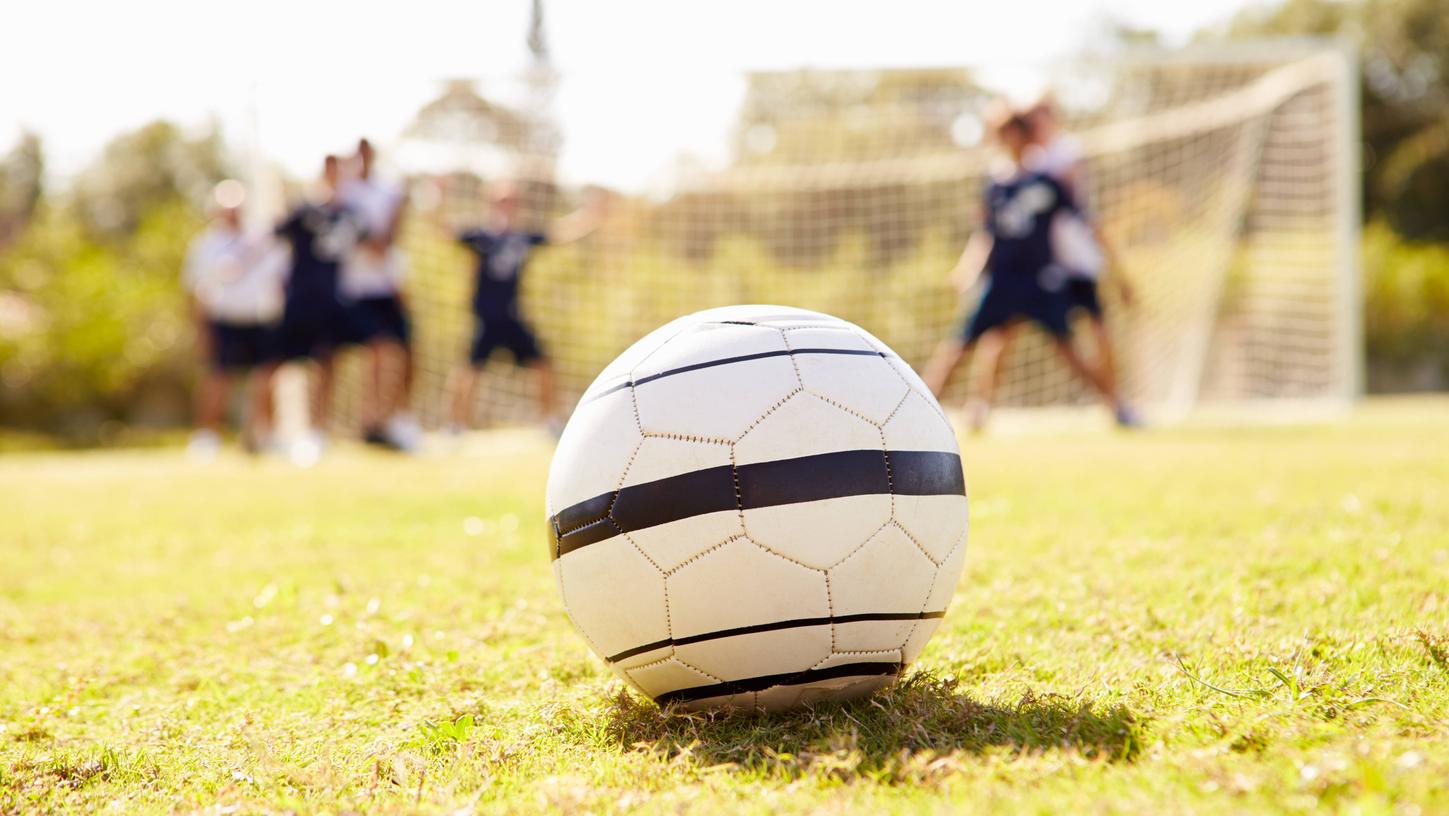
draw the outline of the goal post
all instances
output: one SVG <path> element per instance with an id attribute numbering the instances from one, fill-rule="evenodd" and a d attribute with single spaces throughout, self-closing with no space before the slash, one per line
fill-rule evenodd
<path id="1" fill-rule="evenodd" d="M 407 180 L 414 201 L 401 238 L 409 259 L 418 369 L 416 407 L 427 425 L 444 421 L 448 372 L 462 361 L 471 327 L 468 305 L 473 261 L 440 225 L 481 220 L 486 183 L 504 176 L 523 182 L 527 221 L 536 226 L 571 210 L 590 181 L 616 191 L 609 219 L 600 231 L 573 245 L 541 248 L 527 269 L 521 305 L 554 361 L 566 405 L 619 350 L 658 325 L 689 311 L 742 302 L 774 302 L 832 313 L 866 327 L 918 367 L 941 339 L 956 331 L 970 299 L 959 297 L 947 278 L 979 216 L 980 193 L 995 156 L 982 141 L 982 114 L 992 95 L 990 73 L 964 68 L 798 71 L 702 76 L 557 75 L 551 111 L 528 104 L 528 76 L 433 84 L 418 98 L 418 116 L 372 136 L 395 178 Z M 1088 207 L 1114 246 L 1136 294 L 1130 307 L 1103 283 L 1123 389 L 1151 420 L 1171 422 L 1218 409 L 1267 418 L 1274 408 L 1340 410 L 1361 392 L 1362 351 L 1359 282 L 1358 78 L 1352 52 L 1334 42 L 1296 40 L 1120 54 L 1040 69 L 1085 153 Z M 1003 408 L 1023 414 L 1088 406 L 1092 395 L 1069 375 L 1038 330 L 1027 328 L 1014 337 L 997 394 Z M 477 409 L 492 422 L 527 421 L 533 414 L 529 378 L 505 365 L 488 367 Z M 345 364 L 338 422 L 353 425 L 360 410 L 361 365 Z M 944 402 L 961 404 L 977 371 L 957 378 Z M 328 121 L 347 121 L 350 112 L 331 106 Z M 377 122 L 377 113 L 358 111 L 357 122 Z"/>

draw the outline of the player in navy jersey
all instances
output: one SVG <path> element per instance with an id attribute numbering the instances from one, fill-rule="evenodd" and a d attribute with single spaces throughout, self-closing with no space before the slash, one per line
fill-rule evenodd
<path id="1" fill-rule="evenodd" d="M 195 458 L 206 460 L 214 456 L 221 442 L 217 433 L 228 393 L 237 381 L 250 389 L 242 430 L 243 447 L 253 452 L 265 448 L 271 428 L 271 376 L 276 360 L 276 325 L 281 313 L 285 255 L 267 235 L 246 231 L 241 218 L 246 189 L 237 181 L 230 180 L 220 183 L 214 192 L 215 208 L 213 222 L 189 245 L 182 281 L 190 296 L 208 369 L 196 392 L 196 429 L 188 449 Z"/>
<path id="2" fill-rule="evenodd" d="M 1099 280 L 1105 278 L 1114 283 L 1121 303 L 1129 307 L 1133 300 L 1133 290 L 1099 228 L 1081 211 L 1056 215 L 1051 225 L 1051 239 L 1055 262 L 1066 272 L 1066 288 L 1070 311 L 1084 314 L 1095 345 L 1095 358 L 1101 378 L 1116 387 L 1115 357 L 1099 293 Z M 1081 208 L 1086 184 L 1083 176 L 1081 148 L 1074 138 L 1060 131 L 1055 105 L 1050 96 L 1044 96 L 1024 113 L 1032 132 L 1032 143 L 1026 154 L 1026 163 L 1032 170 L 1055 179 Z M 984 375 L 979 398 L 969 405 L 972 425 L 978 428 L 984 423 L 992 394 L 999 379 L 1006 351 L 1013 341 L 1017 327 L 1008 327 L 988 332 L 978 347 Z M 1119 405 L 1115 418 L 1122 427 L 1136 427 L 1140 422 L 1133 411 L 1125 405 Z"/>
<path id="3" fill-rule="evenodd" d="M 490 197 L 491 217 L 487 226 L 456 231 L 456 239 L 471 250 L 476 258 L 474 291 L 471 303 L 475 324 L 466 365 L 458 370 L 452 383 L 451 426 L 456 431 L 470 426 L 481 369 L 496 350 L 509 352 L 515 364 L 534 371 L 540 414 L 552 429 L 560 425 L 552 365 L 519 305 L 520 280 L 533 253 L 539 246 L 564 244 L 582 239 L 596 229 L 604 218 L 606 200 L 601 192 L 590 192 L 583 209 L 557 220 L 546 232 L 527 229 L 521 223 L 519 190 L 514 183 L 501 183 L 493 187 Z"/>
<path id="4" fill-rule="evenodd" d="M 1097 388 L 1115 409 L 1120 406 L 1113 387 L 1077 355 L 1070 343 L 1067 315 L 1069 303 L 1065 288 L 1065 272 L 1055 264 L 1049 231 L 1055 215 L 1077 211 L 1073 199 L 1056 180 L 1028 169 L 1023 163 L 1031 136 L 1029 124 L 1023 116 L 1011 112 L 994 127 L 996 137 L 1010 159 L 1010 167 L 988 183 L 985 195 L 982 228 L 973 237 L 957 268 L 958 283 L 969 284 L 965 277 L 985 276 L 986 282 L 976 309 L 957 337 L 943 341 L 926 367 L 923 377 L 933 393 L 939 396 L 962 361 L 985 333 L 1029 319 L 1053 337 L 1057 350 L 1073 371 Z"/>
<path id="5" fill-rule="evenodd" d="M 374 172 L 375 150 L 367 138 L 358 142 L 354 173 L 341 183 L 338 193 L 339 200 L 356 218 L 360 228 L 358 243 L 342 264 L 339 288 L 350 315 L 354 339 L 366 345 L 368 379 L 362 419 L 364 438 L 368 443 L 403 450 L 414 450 L 421 433 L 408 409 L 414 368 L 411 344 L 411 326 L 402 289 L 406 260 L 396 241 L 407 203 L 406 191 L 381 179 Z M 389 382 L 384 376 L 391 367 L 398 375 Z"/>
<path id="6" fill-rule="evenodd" d="M 352 321 L 339 294 L 339 272 L 341 264 L 355 246 L 359 229 L 353 216 L 338 199 L 339 158 L 328 155 L 315 199 L 297 206 L 276 228 L 276 233 L 291 249 L 291 265 L 285 288 L 285 304 L 279 339 L 281 354 L 284 360 L 312 362 L 315 376 L 310 395 L 311 433 L 303 443 L 306 450 L 293 451 L 296 456 L 309 459 L 319 453 L 324 440 L 323 429 L 331 409 L 334 353 L 342 344 L 356 339 Z"/>

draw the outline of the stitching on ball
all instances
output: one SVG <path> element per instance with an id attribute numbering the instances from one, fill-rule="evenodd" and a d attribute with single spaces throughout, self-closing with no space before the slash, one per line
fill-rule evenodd
<path id="1" fill-rule="evenodd" d="M 894 519 L 887 519 L 882 525 L 865 537 L 864 540 L 853 548 L 844 556 L 837 561 L 830 565 L 829 569 L 833 569 L 842 565 L 853 557 L 863 549 L 879 534 L 894 523 Z"/>
<path id="2" fill-rule="evenodd" d="M 726 681 L 680 658 L 677 655 L 673 658 L 680 664 L 718 683 L 725 683 Z"/>
<path id="3" fill-rule="evenodd" d="M 727 545 L 732 542 L 747 537 L 743 535 L 736 535 L 728 538 L 721 542 L 710 546 L 680 563 L 671 569 L 665 572 L 665 576 L 671 576 L 690 564 L 711 553 Z"/>
<path id="4" fill-rule="evenodd" d="M 890 422 L 902 408 L 907 400 L 916 392 L 912 389 L 907 382 L 907 389 L 890 413 L 881 424 L 882 427 Z"/>
<path id="5" fill-rule="evenodd" d="M 900 524 L 899 520 L 892 518 L 889 524 L 893 525 L 904 535 L 908 538 L 923 555 L 929 561 L 938 569 L 945 559 L 939 561 L 934 557 L 931 554 L 907 528 Z"/>
<path id="6" fill-rule="evenodd" d="M 782 341 L 787 352 L 789 352 L 788 357 L 792 365 L 799 386 L 804 388 L 804 380 L 799 368 L 799 364 L 795 357 L 794 350 L 789 341 L 788 336 L 785 329 L 779 329 Z"/>
<path id="7" fill-rule="evenodd" d="M 806 388 L 807 393 L 823 401 L 832 406 L 866 422 L 879 430 L 881 426 L 881 424 L 859 412 L 825 395 Z"/>
<path id="8" fill-rule="evenodd" d="M 796 396 L 804 392 L 804 387 L 798 386 L 788 393 L 777 402 L 770 406 L 747 427 L 733 442 L 737 444 L 740 441 L 769 416 Z"/>
<path id="9" fill-rule="evenodd" d="M 708 437 L 657 431 L 641 431 L 641 435 L 645 438 L 659 438 L 706 444 L 721 445 L 732 445 L 732 440 L 724 438 Z"/>
<path id="10" fill-rule="evenodd" d="M 833 587 L 830 570 L 826 569 L 825 573 L 827 604 L 830 616 L 832 619 L 830 626 L 831 642 L 831 650 L 834 651 L 836 643 L 836 632 L 837 626 L 833 619 L 835 616 L 835 610 L 833 604 Z"/>
<path id="11" fill-rule="evenodd" d="M 622 670 L 627 673 L 631 673 L 632 678 L 632 672 L 655 667 L 671 661 L 680 662 L 676 660 L 673 647 L 670 647 L 670 653 L 664 657 L 636 666 Z"/>
<path id="12" fill-rule="evenodd" d="M 794 564 L 805 569 L 824 574 L 828 572 L 828 568 L 817 568 L 784 554 L 771 549 L 750 537 L 747 530 L 744 538 L 757 548 L 766 553 L 773 556 Z"/>
<path id="13" fill-rule="evenodd" d="M 567 614 L 574 627 L 597 654 L 604 654 L 597 643 L 584 628 L 569 608 L 567 596 L 567 592 L 563 569 L 560 567 L 557 574 L 559 585 L 560 595 L 564 602 L 564 607 Z"/>

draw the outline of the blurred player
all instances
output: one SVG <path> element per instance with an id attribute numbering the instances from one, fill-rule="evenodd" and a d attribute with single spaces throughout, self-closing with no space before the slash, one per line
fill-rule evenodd
<path id="1" fill-rule="evenodd" d="M 1023 115 L 1012 113 L 993 126 L 994 133 L 1011 164 L 987 185 L 982 229 L 973 236 L 957 268 L 958 284 L 968 286 L 975 277 L 986 276 L 986 283 L 977 307 L 958 338 L 947 339 L 938 348 L 924 371 L 924 380 L 938 397 L 964 358 L 985 333 L 1026 320 L 1034 321 L 1054 338 L 1056 349 L 1073 371 L 1093 385 L 1115 409 L 1120 407 L 1113 385 L 1085 364 L 1070 345 L 1067 315 L 1069 306 L 1063 272 L 1054 262 L 1050 238 L 1052 220 L 1060 213 L 1076 213 L 1075 203 L 1058 181 L 1024 166 L 1031 136 L 1030 125 Z"/>
<path id="2" fill-rule="evenodd" d="M 590 192 L 582 209 L 555 221 L 546 233 L 526 230 L 519 221 L 519 188 L 511 182 L 494 185 L 490 193 L 491 214 L 488 226 L 457 231 L 456 237 L 477 256 L 476 279 L 472 307 L 475 323 L 467 364 L 456 372 L 452 384 L 450 426 L 457 432 L 470 426 L 480 371 L 495 350 L 508 350 L 515 364 L 533 370 L 540 414 L 553 432 L 561 429 L 552 365 L 539 343 L 531 327 L 520 311 L 519 293 L 522 274 L 535 248 L 547 244 L 559 245 L 579 240 L 596 230 L 605 215 L 606 201 L 601 191 Z"/>
<path id="3" fill-rule="evenodd" d="M 313 200 L 300 204 L 276 228 L 276 233 L 291 247 L 291 262 L 285 288 L 285 306 L 279 334 L 280 355 L 287 361 L 311 362 L 314 376 L 309 398 L 311 430 L 294 448 L 293 457 L 304 465 L 319 457 L 325 444 L 325 424 L 331 408 L 335 352 L 352 334 L 352 319 L 344 307 L 339 292 L 340 265 L 355 246 L 358 230 L 352 215 L 339 201 L 340 164 L 337 157 L 328 155 L 324 162 L 324 169 Z"/>
<path id="4" fill-rule="evenodd" d="M 245 377 L 251 393 L 243 417 L 242 440 L 247 450 L 259 450 L 268 442 L 272 418 L 271 379 L 276 357 L 276 323 L 282 312 L 281 284 L 285 270 L 280 255 L 266 236 L 248 234 L 243 228 L 241 214 L 246 192 L 240 183 L 231 179 L 218 185 L 214 192 L 214 217 L 212 223 L 192 242 L 186 258 L 182 282 L 190 295 L 200 343 L 206 358 L 207 369 L 195 399 L 195 430 L 189 448 L 195 457 L 209 460 L 219 448 L 218 429 L 228 394 L 236 377 Z"/>
<path id="5" fill-rule="evenodd" d="M 356 340 L 365 344 L 368 357 L 368 387 L 363 405 L 364 440 L 370 443 L 405 450 L 415 449 L 419 436 L 417 424 L 407 412 L 413 377 L 410 324 L 401 288 L 406 260 L 395 242 L 406 204 L 405 193 L 379 180 L 374 173 L 374 149 L 368 140 L 362 138 L 357 146 L 355 175 L 341 183 L 338 199 L 356 218 L 361 230 L 357 245 L 341 265 L 340 292 L 350 311 Z M 392 384 L 383 382 L 391 360 L 399 375 Z"/>
<path id="6" fill-rule="evenodd" d="M 1098 283 L 1105 271 L 1109 271 L 1124 305 L 1132 305 L 1133 292 L 1118 263 L 1113 262 L 1109 244 L 1101 233 L 1083 214 L 1081 204 L 1084 185 L 1080 145 L 1070 136 L 1061 132 L 1054 101 L 1045 95 L 1026 111 L 1025 116 L 1031 128 L 1032 144 L 1027 153 L 1027 164 L 1032 170 L 1055 179 L 1078 205 L 1078 211 L 1059 213 L 1051 223 L 1051 243 L 1056 263 L 1066 272 L 1066 287 L 1070 310 L 1084 312 L 1089 321 L 1095 343 L 1097 369 L 1102 379 L 1115 391 L 1117 384 L 1114 353 L 1098 291 Z M 980 395 L 970 406 L 971 424 L 978 430 L 984 423 L 987 411 L 1000 377 L 1005 355 L 1018 330 L 1014 326 L 991 331 L 981 341 L 980 350 L 985 377 Z M 1123 427 L 1135 427 L 1141 424 L 1135 413 L 1125 402 L 1119 402 L 1114 412 L 1117 423 Z"/>

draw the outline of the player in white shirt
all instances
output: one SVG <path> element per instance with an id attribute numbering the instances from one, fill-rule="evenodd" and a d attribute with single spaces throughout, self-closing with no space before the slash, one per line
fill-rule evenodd
<path id="1" fill-rule="evenodd" d="M 1098 291 L 1098 282 L 1108 270 L 1124 305 L 1132 305 L 1133 291 L 1117 263 L 1112 262 L 1110 248 L 1101 233 L 1085 216 L 1080 205 L 1076 212 L 1058 214 L 1051 225 L 1051 245 L 1056 264 L 1066 272 L 1066 287 L 1071 309 L 1084 312 L 1090 324 L 1097 351 L 1097 372 L 1110 388 L 1116 389 L 1115 358 Z M 1051 97 L 1043 97 L 1024 112 L 1031 126 L 1033 146 L 1026 157 L 1030 169 L 1055 180 L 1081 205 L 1085 183 L 1083 176 L 1081 147 L 1074 138 L 1060 131 L 1055 105 Z M 986 375 L 981 401 L 972 405 L 971 424 L 978 429 L 985 421 L 987 406 L 999 378 L 1006 351 L 1015 336 L 1015 327 L 1006 327 L 983 339 L 981 345 Z M 1124 401 L 1116 407 L 1115 418 L 1120 427 L 1134 427 L 1141 424 L 1135 413 Z"/>
<path id="2" fill-rule="evenodd" d="M 369 360 L 369 386 L 363 408 L 364 439 L 370 443 L 408 451 L 417 445 L 418 425 L 408 412 L 414 368 L 411 346 L 411 328 L 401 287 L 407 260 L 395 241 L 407 201 L 403 191 L 379 179 L 374 172 L 375 150 L 368 140 L 361 139 L 355 157 L 355 175 L 344 182 L 339 191 L 340 200 L 361 226 L 360 240 L 341 266 L 340 296 L 348 305 L 356 340 L 365 343 Z M 391 383 L 384 383 L 391 359 L 399 375 Z"/>
<path id="3" fill-rule="evenodd" d="M 227 395 L 238 376 L 248 379 L 251 391 L 245 415 L 242 438 L 248 449 L 255 450 L 263 444 L 269 434 L 272 412 L 270 380 L 278 358 L 277 327 L 283 308 L 282 284 L 286 269 L 286 255 L 268 236 L 248 232 L 243 228 L 241 210 L 246 192 L 240 183 L 230 179 L 219 184 L 214 192 L 215 212 L 212 223 L 192 242 L 186 258 L 182 281 L 190 296 L 207 369 L 196 396 L 194 432 L 190 448 L 197 458 L 213 457 L 219 445 L 218 431 Z"/>

